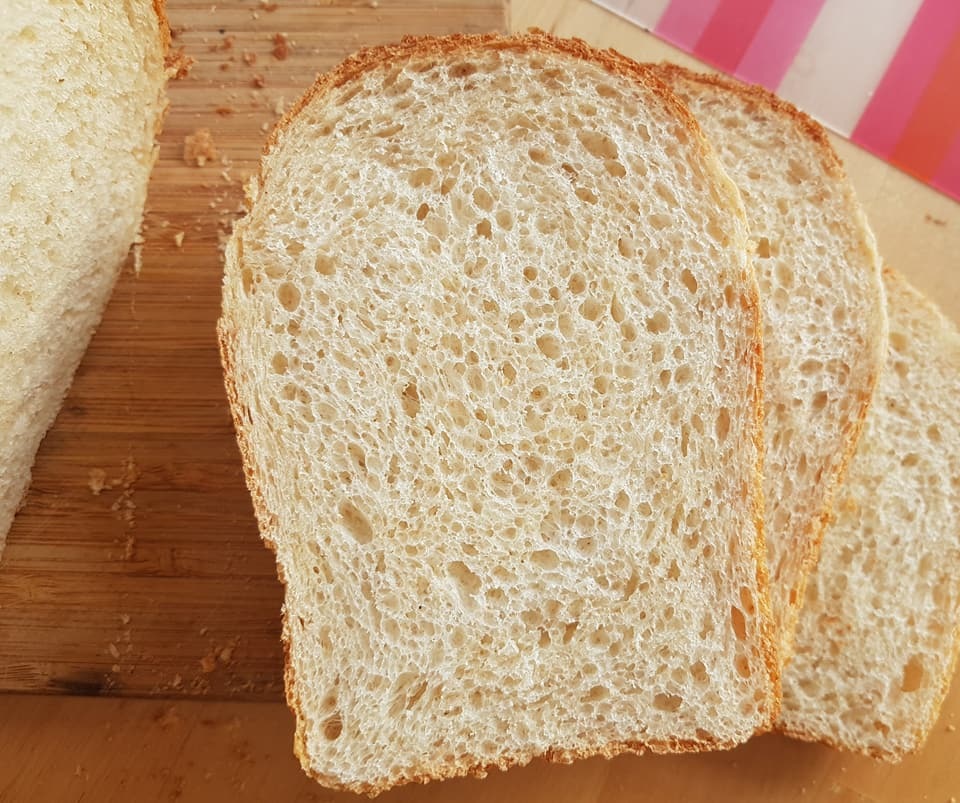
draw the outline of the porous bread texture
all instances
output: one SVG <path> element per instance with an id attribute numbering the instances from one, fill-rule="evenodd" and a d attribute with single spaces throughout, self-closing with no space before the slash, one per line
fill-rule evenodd
<path id="1" fill-rule="evenodd" d="M 116 276 L 140 225 L 149 175 L 156 156 L 155 142 L 165 107 L 165 56 L 169 35 L 161 4 L 142 0 L 120 3 L 62 3 L 49 0 L 7 0 L 0 15 L 0 43 L 4 56 L 0 65 L 0 220 L 0 551 L 15 513 L 29 485 L 31 466 L 40 442 L 54 419 L 107 300 Z"/>
<path id="2" fill-rule="evenodd" d="M 833 497 L 853 453 L 883 363 L 887 323 L 879 260 L 873 233 L 823 129 L 810 118 L 762 88 L 747 86 L 733 79 L 694 73 L 674 65 L 659 65 L 659 73 L 690 108 L 717 151 L 728 174 L 740 190 L 756 252 L 755 266 L 761 293 L 764 327 L 764 393 L 766 450 L 764 464 L 765 531 L 774 618 L 782 660 L 788 662 L 807 575 L 815 565 L 823 532 L 832 510 Z"/>
<path id="3" fill-rule="evenodd" d="M 781 728 L 789 734 L 894 761 L 919 748 L 935 722 L 955 668 L 960 635 L 960 415 L 960 334 L 955 326 L 901 276 L 889 270 L 884 272 L 891 330 L 886 365 L 845 483 L 838 492 L 836 520 L 826 532 L 819 565 L 810 578 L 799 623 L 793 661 L 785 670 Z"/>
<path id="4" fill-rule="evenodd" d="M 220 335 L 227 387 L 262 536 L 274 547 L 286 592 L 284 615 L 288 700 L 297 716 L 296 750 L 306 771 L 326 785 L 375 794 L 394 785 L 505 768 L 541 756 L 556 760 L 623 752 L 701 750 L 740 743 L 776 716 L 775 664 L 762 558 L 759 303 L 747 253 L 747 230 L 737 194 L 691 118 L 649 71 L 612 52 L 598 53 L 578 41 L 530 35 L 406 39 L 400 46 L 364 51 L 321 79 L 275 134 L 252 192 L 252 206 L 228 243 Z"/>

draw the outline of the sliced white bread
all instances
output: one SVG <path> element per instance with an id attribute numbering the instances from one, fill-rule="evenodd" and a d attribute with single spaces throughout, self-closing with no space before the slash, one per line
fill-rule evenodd
<path id="1" fill-rule="evenodd" d="M 42 438 L 54 420 L 90 338 L 101 317 L 115 279 L 140 225 L 150 172 L 156 156 L 155 142 L 165 109 L 166 53 L 170 35 L 160 2 L 61 3 L 48 0 L 6 0 L 0 15 L 0 210 L 0 551 L 15 513 L 29 485 L 32 463 Z"/>
<path id="2" fill-rule="evenodd" d="M 809 579 L 791 664 L 785 670 L 781 727 L 788 734 L 894 761 L 919 748 L 935 722 L 955 668 L 960 635 L 960 334 L 954 324 L 897 273 L 884 271 L 891 326 L 887 362 L 855 456 L 838 495 L 836 519 L 827 529 L 819 565 Z"/>
<path id="3" fill-rule="evenodd" d="M 726 170 L 741 192 L 752 237 L 757 243 L 756 264 L 764 323 L 765 426 L 766 450 L 764 464 L 765 528 L 773 610 L 783 661 L 788 658 L 807 575 L 815 564 L 823 531 L 832 509 L 833 496 L 854 450 L 884 358 L 886 319 L 879 257 L 866 218 L 823 129 L 803 113 L 760 87 L 748 86 L 730 78 L 694 73 L 673 65 L 661 65 L 659 73 L 688 105 L 717 151 Z"/>
<path id="4" fill-rule="evenodd" d="M 749 264 L 747 229 L 739 197 L 692 118 L 650 71 L 616 54 L 538 34 L 417 39 L 357 54 L 318 82 L 275 131 L 251 194 L 251 208 L 228 243 L 220 337 L 228 392 L 262 536 L 274 548 L 285 588 L 286 696 L 297 717 L 295 748 L 306 771 L 328 786 L 375 794 L 397 784 L 503 769 L 541 755 L 559 761 L 631 751 L 689 751 L 734 746 L 776 717 L 776 667 L 765 586 L 759 486 L 761 349 L 757 289 Z"/>

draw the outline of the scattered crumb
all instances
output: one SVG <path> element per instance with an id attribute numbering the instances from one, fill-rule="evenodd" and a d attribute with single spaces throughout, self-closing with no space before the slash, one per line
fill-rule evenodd
<path id="1" fill-rule="evenodd" d="M 269 13 L 276 11 L 278 6 L 276 2 L 272 2 L 271 0 L 260 0 L 260 5 L 262 10 Z"/>
<path id="2" fill-rule="evenodd" d="M 224 664 L 228 664 L 231 662 L 233 653 L 233 646 L 226 646 L 219 650 L 218 654 L 218 658 L 220 662 Z"/>
<path id="3" fill-rule="evenodd" d="M 244 63 L 248 66 L 252 66 L 256 64 L 257 60 L 257 54 L 251 51 L 244 51 L 242 55 L 242 59 Z"/>
<path id="4" fill-rule="evenodd" d="M 260 128 L 262 132 L 266 132 L 268 131 L 270 127 L 269 123 L 265 122 L 263 123 L 262 123 Z"/>
<path id="5" fill-rule="evenodd" d="M 97 468 L 92 468 L 88 474 L 88 486 L 91 492 L 94 496 L 98 496 L 103 491 L 106 486 L 106 473 L 103 469 Z"/>
<path id="6" fill-rule="evenodd" d="M 129 624 L 132 618 L 127 614 L 124 613 L 119 616 L 120 622 L 125 626 Z"/>
<path id="7" fill-rule="evenodd" d="M 226 106 L 218 106 L 215 110 L 216 114 L 220 116 L 229 116 L 234 115 L 235 111 L 232 107 Z"/>
<path id="8" fill-rule="evenodd" d="M 265 85 L 265 81 L 264 76 L 258 73 L 254 73 L 251 79 L 251 84 L 256 88 L 263 88 Z"/>
<path id="9" fill-rule="evenodd" d="M 183 48 L 179 50 L 168 52 L 164 60 L 165 69 L 169 77 L 176 80 L 182 79 L 187 76 L 194 61 L 191 57 L 187 56 Z"/>
<path id="10" fill-rule="evenodd" d="M 209 632 L 209 628 L 204 626 L 200 628 L 199 633 L 200 636 L 205 636 Z"/>
<path id="11" fill-rule="evenodd" d="M 379 8 L 379 4 L 378 0 L 369 0 L 368 5 L 371 9 L 375 9 Z"/>
<path id="12" fill-rule="evenodd" d="M 927 212 L 924 216 L 924 220 L 934 225 L 942 227 L 946 225 L 946 220 L 934 217 Z"/>
<path id="13" fill-rule="evenodd" d="M 179 231 L 174 235 L 173 239 L 175 244 L 177 248 L 181 248 L 184 242 L 185 234 L 183 231 Z"/>
<path id="14" fill-rule="evenodd" d="M 111 656 L 117 661 L 120 657 L 120 652 L 118 648 L 115 643 L 111 642 L 108 645 L 108 651 Z"/>
<path id="15" fill-rule="evenodd" d="M 226 71 L 230 69 L 231 69 L 231 65 L 229 62 L 225 62 L 220 64 L 219 69 L 222 71 Z M 223 88 L 223 86 L 220 87 Z"/>
<path id="16" fill-rule="evenodd" d="M 286 35 L 282 33 L 276 33 L 273 40 L 274 44 L 272 51 L 273 57 L 280 61 L 286 60 L 289 56 L 290 48 L 289 41 Z"/>
<path id="17" fill-rule="evenodd" d="M 956 731 L 956 726 L 952 724 L 948 724 L 946 727 L 946 731 L 952 733 Z"/>
<path id="18" fill-rule="evenodd" d="M 201 671 L 205 674 L 210 674 L 216 669 L 217 665 L 216 657 L 212 651 L 200 659 L 200 665 Z"/>
<path id="19" fill-rule="evenodd" d="M 141 473 L 131 455 L 124 462 L 121 478 L 111 480 L 110 487 L 121 486 L 122 490 L 120 494 L 110 507 L 116 518 L 124 522 L 127 530 L 124 546 L 124 559 L 129 560 L 134 556 L 136 545 L 134 529 L 136 524 L 135 518 L 136 504 L 134 500 L 135 484 Z"/>
<path id="20" fill-rule="evenodd" d="M 232 50 L 236 37 L 233 35 L 226 35 L 223 39 L 219 46 L 219 49 L 225 51 Z"/>
<path id="21" fill-rule="evenodd" d="M 203 167 L 208 161 L 215 159 L 218 155 L 210 129 L 206 128 L 197 128 L 194 133 L 184 138 L 184 145 L 183 160 L 189 164 L 194 164 L 199 167 Z"/>
<path id="22" fill-rule="evenodd" d="M 281 96 L 277 98 L 274 104 L 273 110 L 276 115 L 283 115 L 285 111 L 285 98 Z"/>
<path id="23" fill-rule="evenodd" d="M 135 277 L 139 277 L 142 270 L 143 260 L 142 256 L 143 246 L 145 241 L 142 235 L 139 231 L 133 242 L 132 250 L 133 252 L 133 269 Z"/>
<path id="24" fill-rule="evenodd" d="M 175 689 L 179 689 L 182 685 L 182 677 L 179 673 L 175 674 L 171 682 L 171 687 Z"/>

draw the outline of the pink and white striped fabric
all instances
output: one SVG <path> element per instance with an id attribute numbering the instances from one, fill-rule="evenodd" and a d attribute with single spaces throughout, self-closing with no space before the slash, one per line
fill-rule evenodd
<path id="1" fill-rule="evenodd" d="M 842 135 L 952 197 L 960 201 L 960 0 L 593 0 L 704 61 L 747 82 L 761 84 L 783 96 Z"/>

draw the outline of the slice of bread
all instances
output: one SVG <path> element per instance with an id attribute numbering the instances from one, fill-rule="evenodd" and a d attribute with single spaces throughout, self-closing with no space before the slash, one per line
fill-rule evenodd
<path id="1" fill-rule="evenodd" d="M 765 588 L 759 479 L 761 349 L 757 287 L 749 265 L 747 228 L 737 193 L 692 118 L 647 68 L 582 43 L 535 34 L 414 39 L 357 54 L 320 80 L 276 129 L 251 192 L 251 208 L 228 243 L 220 337 L 228 393 L 263 538 L 275 549 L 285 589 L 286 696 L 297 717 L 295 748 L 306 771 L 328 786 L 375 794 L 399 783 L 486 772 L 543 756 L 555 760 L 642 750 L 689 751 L 732 746 L 770 724 L 777 706 L 776 663 Z"/>
<path id="2" fill-rule="evenodd" d="M 145 0 L 121 3 L 58 3 L 47 0 L 7 0 L 0 16 L 0 194 L 0 379 L 0 549 L 30 481 L 31 466 L 40 443 L 56 414 L 108 299 L 116 276 L 140 226 L 148 179 L 156 154 L 154 142 L 165 110 L 166 53 L 170 35 L 160 2 Z"/>
<path id="3" fill-rule="evenodd" d="M 764 325 L 765 425 L 766 449 L 764 465 L 765 528 L 774 618 L 780 640 L 781 659 L 788 661 L 807 574 L 815 565 L 824 528 L 832 510 L 832 499 L 854 450 L 883 362 L 887 326 L 879 257 L 866 218 L 823 129 L 806 115 L 763 89 L 723 77 L 697 74 L 673 65 L 662 65 L 658 73 L 688 105 L 717 151 L 725 168 L 741 192 L 751 233 L 757 244 L 755 265 L 760 286 Z"/>
<path id="4" fill-rule="evenodd" d="M 960 331 L 899 275 L 889 270 L 884 272 L 891 325 L 886 366 L 846 481 L 838 493 L 836 521 L 827 529 L 819 565 L 808 582 L 804 608 L 801 612 L 793 660 L 785 671 L 781 729 L 792 735 L 895 761 L 920 747 L 935 722 L 955 668 L 960 638 L 960 359 Z"/>

